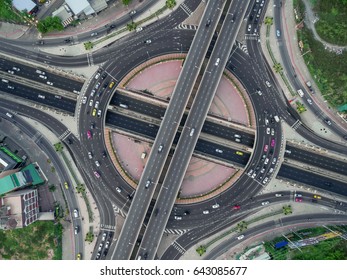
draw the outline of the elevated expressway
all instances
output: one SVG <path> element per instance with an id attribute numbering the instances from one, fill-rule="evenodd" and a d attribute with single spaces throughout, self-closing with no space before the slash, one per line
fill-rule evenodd
<path id="1" fill-rule="evenodd" d="M 146 215 L 158 181 L 161 174 L 176 133 L 198 75 L 212 38 L 225 3 L 224 1 L 208 1 L 207 5 L 198 28 L 190 49 L 172 95 L 170 102 L 163 119 L 162 124 L 159 130 L 147 163 L 141 177 L 126 219 L 118 239 L 114 254 L 112 259 L 129 259 L 131 255 Z M 158 153 L 159 147 L 162 147 Z"/>

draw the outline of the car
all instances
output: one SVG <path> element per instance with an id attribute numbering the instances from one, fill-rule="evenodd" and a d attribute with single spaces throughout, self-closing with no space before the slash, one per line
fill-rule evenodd
<path id="1" fill-rule="evenodd" d="M 295 200 L 295 202 L 302 202 L 302 197 L 296 197 Z"/>
<path id="2" fill-rule="evenodd" d="M 174 217 L 175 220 L 182 220 L 182 216 L 176 215 Z"/>
<path id="3" fill-rule="evenodd" d="M 100 165 L 99 161 L 95 161 L 95 165 L 98 167 L 100 167 Z"/>
<path id="4" fill-rule="evenodd" d="M 91 92 L 90 97 L 93 97 L 96 91 L 94 88 Z"/>
<path id="5" fill-rule="evenodd" d="M 145 186 L 145 188 L 148 188 L 150 186 L 151 182 L 150 180 L 147 180 Z"/>
<path id="6" fill-rule="evenodd" d="M 103 243 L 102 241 L 99 245 L 98 250 L 99 251 L 101 251 L 103 247 Z"/>
<path id="7" fill-rule="evenodd" d="M 47 79 L 47 76 L 41 75 L 38 76 L 43 79 Z"/>
<path id="8" fill-rule="evenodd" d="M 100 259 L 101 254 L 98 252 L 96 256 L 96 260 Z"/>
<path id="9" fill-rule="evenodd" d="M 123 192 L 122 191 L 120 187 L 116 187 L 116 191 L 119 193 Z"/>
<path id="10" fill-rule="evenodd" d="M 78 253 L 76 257 L 76 260 L 81 260 L 81 253 Z"/>
<path id="11" fill-rule="evenodd" d="M 107 236 L 107 234 L 105 231 L 102 235 L 102 241 L 105 241 Z"/>
<path id="12" fill-rule="evenodd" d="M 270 127 L 266 128 L 266 134 L 268 134 L 269 136 L 270 132 L 270 128 L 268 128 Z"/>
<path id="13" fill-rule="evenodd" d="M 39 93 L 38 98 L 45 99 L 45 96 L 44 95 L 40 95 Z"/>
<path id="14" fill-rule="evenodd" d="M 113 88 L 113 87 L 115 83 L 113 80 L 109 85 L 109 88 Z"/>
<path id="15" fill-rule="evenodd" d="M 271 139 L 271 145 L 270 143 L 271 147 L 273 147 L 275 146 L 275 139 Z"/>
<path id="16" fill-rule="evenodd" d="M 239 143 L 241 143 L 241 139 L 237 138 L 235 138 L 235 141 Z"/>
<path id="17" fill-rule="evenodd" d="M 105 249 L 108 249 L 110 242 L 111 241 L 107 241 L 105 244 Z"/>
<path id="18" fill-rule="evenodd" d="M 12 66 L 12 70 L 19 72 L 20 70 L 20 68 L 14 66 L 13 68 Z"/>
<path id="19" fill-rule="evenodd" d="M 268 173 L 270 174 L 273 173 L 274 169 L 275 168 L 270 168 Z"/>
<path id="20" fill-rule="evenodd" d="M 111 29 L 113 29 L 117 26 L 113 24 L 112 24 L 108 27 Z"/>
<path id="21" fill-rule="evenodd" d="M 236 151 L 236 154 L 240 156 L 243 156 L 243 152 L 240 151 Z"/>
<path id="22" fill-rule="evenodd" d="M 190 135 L 191 136 L 193 136 L 195 131 L 195 128 L 191 128 Z"/>
<path id="23" fill-rule="evenodd" d="M 127 197 L 129 200 L 132 200 L 133 196 L 132 194 L 128 194 Z"/>
<path id="24" fill-rule="evenodd" d="M 205 26 L 208 27 L 209 27 L 211 23 L 211 19 L 208 19 L 206 22 Z"/>
<path id="25" fill-rule="evenodd" d="M 79 230 L 79 227 L 77 226 L 75 226 L 74 230 L 74 234 L 77 235 Z"/>
<path id="26" fill-rule="evenodd" d="M 9 85 L 8 84 L 7 88 L 13 90 L 15 88 L 13 86 Z"/>
<path id="27" fill-rule="evenodd" d="M 257 28 L 255 28 L 253 32 L 253 35 L 256 35 L 258 32 Z"/>
<path id="28" fill-rule="evenodd" d="M 249 176 L 251 176 L 253 172 L 253 169 L 252 169 L 246 174 Z"/>
<path id="29" fill-rule="evenodd" d="M 6 71 L 10 74 L 14 74 L 14 71 L 10 70 Z"/>
<path id="30" fill-rule="evenodd" d="M 265 81 L 265 82 L 267 86 L 267 87 L 271 87 L 271 83 L 269 81 Z"/>
<path id="31" fill-rule="evenodd" d="M 241 135 L 235 134 L 234 133 L 234 137 L 237 138 L 241 138 Z"/>
<path id="32" fill-rule="evenodd" d="M 240 209 L 240 205 L 235 205 L 231 208 L 234 210 L 239 210 Z"/>
<path id="33" fill-rule="evenodd" d="M 220 57 L 219 59 L 218 57 L 215 63 L 215 66 L 218 66 L 220 61 Z"/>
<path id="34" fill-rule="evenodd" d="M 66 43 L 70 43 L 71 41 L 71 39 L 67 38 L 69 39 L 65 39 L 64 42 Z"/>
<path id="35" fill-rule="evenodd" d="M 249 24 L 247 30 L 249 32 L 250 32 L 252 27 L 251 24 Z"/>
<path id="36" fill-rule="evenodd" d="M 163 145 L 161 144 L 158 149 L 158 152 L 161 152 L 163 148 Z"/>
<path id="37" fill-rule="evenodd" d="M 295 193 L 294 196 L 297 197 L 302 197 L 302 194 L 298 193 Z"/>
<path id="38" fill-rule="evenodd" d="M 93 157 L 92 153 L 89 151 L 88 154 L 89 159 L 92 159 Z"/>
<path id="39" fill-rule="evenodd" d="M 272 164 L 276 164 L 277 160 L 277 158 L 273 158 L 272 163 Z"/>
<path id="40" fill-rule="evenodd" d="M 97 32 L 93 32 L 93 34 L 92 32 L 90 36 L 93 37 L 98 35 L 98 33 Z"/>
<path id="41" fill-rule="evenodd" d="M 308 98 L 307 101 L 311 106 L 312 104 L 312 100 Z"/>
<path id="42" fill-rule="evenodd" d="M 263 184 L 266 184 L 267 183 L 269 178 L 267 177 L 265 177 L 263 181 Z"/>
<path id="43" fill-rule="evenodd" d="M 151 42 L 151 39 L 148 39 L 143 42 L 146 44 L 151 44 L 152 40 Z"/>
<path id="44" fill-rule="evenodd" d="M 64 186 L 67 190 L 69 187 L 67 182 L 64 182 Z"/>
<path id="45" fill-rule="evenodd" d="M 324 122 L 330 126 L 332 124 L 330 120 L 328 119 L 323 120 L 326 121 Z"/>
<path id="46" fill-rule="evenodd" d="M 269 160 L 269 158 L 266 158 L 264 162 L 265 165 L 268 164 Z"/>
<path id="47" fill-rule="evenodd" d="M 130 15 L 135 15 L 137 11 L 136 10 L 132 10 L 130 13 Z"/>
<path id="48" fill-rule="evenodd" d="M 241 235 L 237 237 L 237 240 L 242 240 L 244 237 L 244 235 Z"/>
<path id="49" fill-rule="evenodd" d="M 321 199 L 321 196 L 317 195 L 314 195 L 313 198 L 317 199 Z"/>
<path id="50" fill-rule="evenodd" d="M 77 218 L 79 217 L 79 213 L 77 209 L 74 209 L 73 212 L 74 217 Z"/>
<path id="51" fill-rule="evenodd" d="M 97 112 L 98 111 L 94 108 L 92 112 L 92 116 L 95 117 Z"/>
<path id="52" fill-rule="evenodd" d="M 93 172 L 96 178 L 100 178 L 100 174 L 96 171 Z"/>
<path id="53" fill-rule="evenodd" d="M 35 43 L 38 45 L 44 45 L 44 41 L 42 40 L 38 41 Z"/>
<path id="54" fill-rule="evenodd" d="M 221 206 L 217 203 L 211 206 L 213 207 L 211 208 L 215 209 L 220 207 Z"/>
<path id="55" fill-rule="evenodd" d="M 106 151 L 103 151 L 102 153 L 102 157 L 105 158 L 106 158 L 107 155 Z"/>
<path id="56" fill-rule="evenodd" d="M 269 151 L 268 150 L 269 145 L 268 147 L 267 143 L 265 146 L 264 144 L 264 150 L 263 148 L 264 152 L 265 152 Z"/>
<path id="57" fill-rule="evenodd" d="M 256 92 L 260 97 L 262 95 L 262 91 L 259 89 L 257 89 Z"/>
<path id="58" fill-rule="evenodd" d="M 275 131 L 272 127 L 271 129 L 271 136 L 274 136 L 275 132 Z M 272 119 L 271 118 L 271 120 L 272 120 Z"/>
<path id="59" fill-rule="evenodd" d="M 90 126 L 91 129 L 95 129 L 95 123 L 93 121 Z"/>
<path id="60" fill-rule="evenodd" d="M 136 32 L 139 32 L 143 30 L 143 27 L 137 27 L 136 30 Z"/>
<path id="61" fill-rule="evenodd" d="M 107 72 L 104 72 L 101 76 L 102 80 L 104 80 L 107 76 Z"/>
<path id="62" fill-rule="evenodd" d="M 99 101 L 96 101 L 94 105 L 94 108 L 97 109 L 100 103 Z"/>
<path id="63" fill-rule="evenodd" d="M 102 111 L 99 109 L 97 113 L 97 116 L 100 117 L 101 117 Z"/>
<path id="64" fill-rule="evenodd" d="M 263 174 L 265 172 L 265 168 L 262 168 L 260 172 L 261 173 Z"/>
<path id="65" fill-rule="evenodd" d="M 218 153 L 223 153 L 223 151 L 219 149 L 214 150 Z"/>
<path id="66" fill-rule="evenodd" d="M 99 81 L 95 86 L 96 91 L 100 86 L 101 84 Z"/>
<path id="67" fill-rule="evenodd" d="M 257 174 L 254 172 L 251 177 L 252 178 L 254 179 L 255 178 Z"/>
<path id="68" fill-rule="evenodd" d="M 94 100 L 93 102 L 92 98 L 89 102 L 89 106 L 92 107 L 93 105 Z"/>
<path id="69" fill-rule="evenodd" d="M 265 205 L 267 205 L 271 202 L 267 201 L 265 201 L 260 204 L 264 206 Z"/>
<path id="70" fill-rule="evenodd" d="M 277 193 L 276 192 L 275 197 L 282 197 L 283 195 L 284 194 Z"/>
<path id="71" fill-rule="evenodd" d="M 281 36 L 280 30 L 276 30 L 276 36 L 279 37 Z"/>
<path id="72" fill-rule="evenodd" d="M 203 210 L 203 214 L 206 214 L 204 215 L 209 214 L 209 210 Z"/>

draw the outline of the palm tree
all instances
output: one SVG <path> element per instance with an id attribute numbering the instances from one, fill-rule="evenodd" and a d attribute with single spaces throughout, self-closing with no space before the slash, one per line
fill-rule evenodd
<path id="1" fill-rule="evenodd" d="M 283 68 L 280 63 L 275 63 L 273 66 L 275 70 L 276 73 L 278 73 L 282 72 Z"/>
<path id="2" fill-rule="evenodd" d="M 270 26 L 273 25 L 273 18 L 271 17 L 267 17 L 269 16 L 266 17 L 264 23 L 265 21 L 265 24 Z"/>

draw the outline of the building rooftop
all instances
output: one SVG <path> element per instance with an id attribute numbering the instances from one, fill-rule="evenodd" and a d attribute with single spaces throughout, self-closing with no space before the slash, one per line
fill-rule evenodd
<path id="1" fill-rule="evenodd" d="M 102 10 L 107 8 L 108 6 L 105 0 L 89 0 L 89 2 L 94 11 L 97 13 Z"/>
<path id="2" fill-rule="evenodd" d="M 70 7 L 72 11 L 75 15 L 79 15 L 83 12 L 87 15 L 91 14 L 95 12 L 90 5 L 90 3 L 86 0 L 78 0 L 80 1 L 72 0 L 65 0 L 66 4 Z"/>
<path id="3" fill-rule="evenodd" d="M 12 0 L 12 4 L 16 9 L 20 11 L 24 11 L 25 10 L 29 12 L 34 8 L 36 7 L 36 5 L 33 1 L 29 0 Z"/>

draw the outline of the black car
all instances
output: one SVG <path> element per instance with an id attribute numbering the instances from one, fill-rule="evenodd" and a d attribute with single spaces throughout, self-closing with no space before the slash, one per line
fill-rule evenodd
<path id="1" fill-rule="evenodd" d="M 209 18 L 206 23 L 206 27 L 209 27 L 211 23 L 211 20 Z"/>
<path id="2" fill-rule="evenodd" d="M 66 43 L 70 43 L 71 41 L 71 39 L 65 39 L 64 42 Z"/>
<path id="3" fill-rule="evenodd" d="M 103 80 L 107 77 L 107 73 L 105 72 L 104 72 L 101 77 Z"/>

